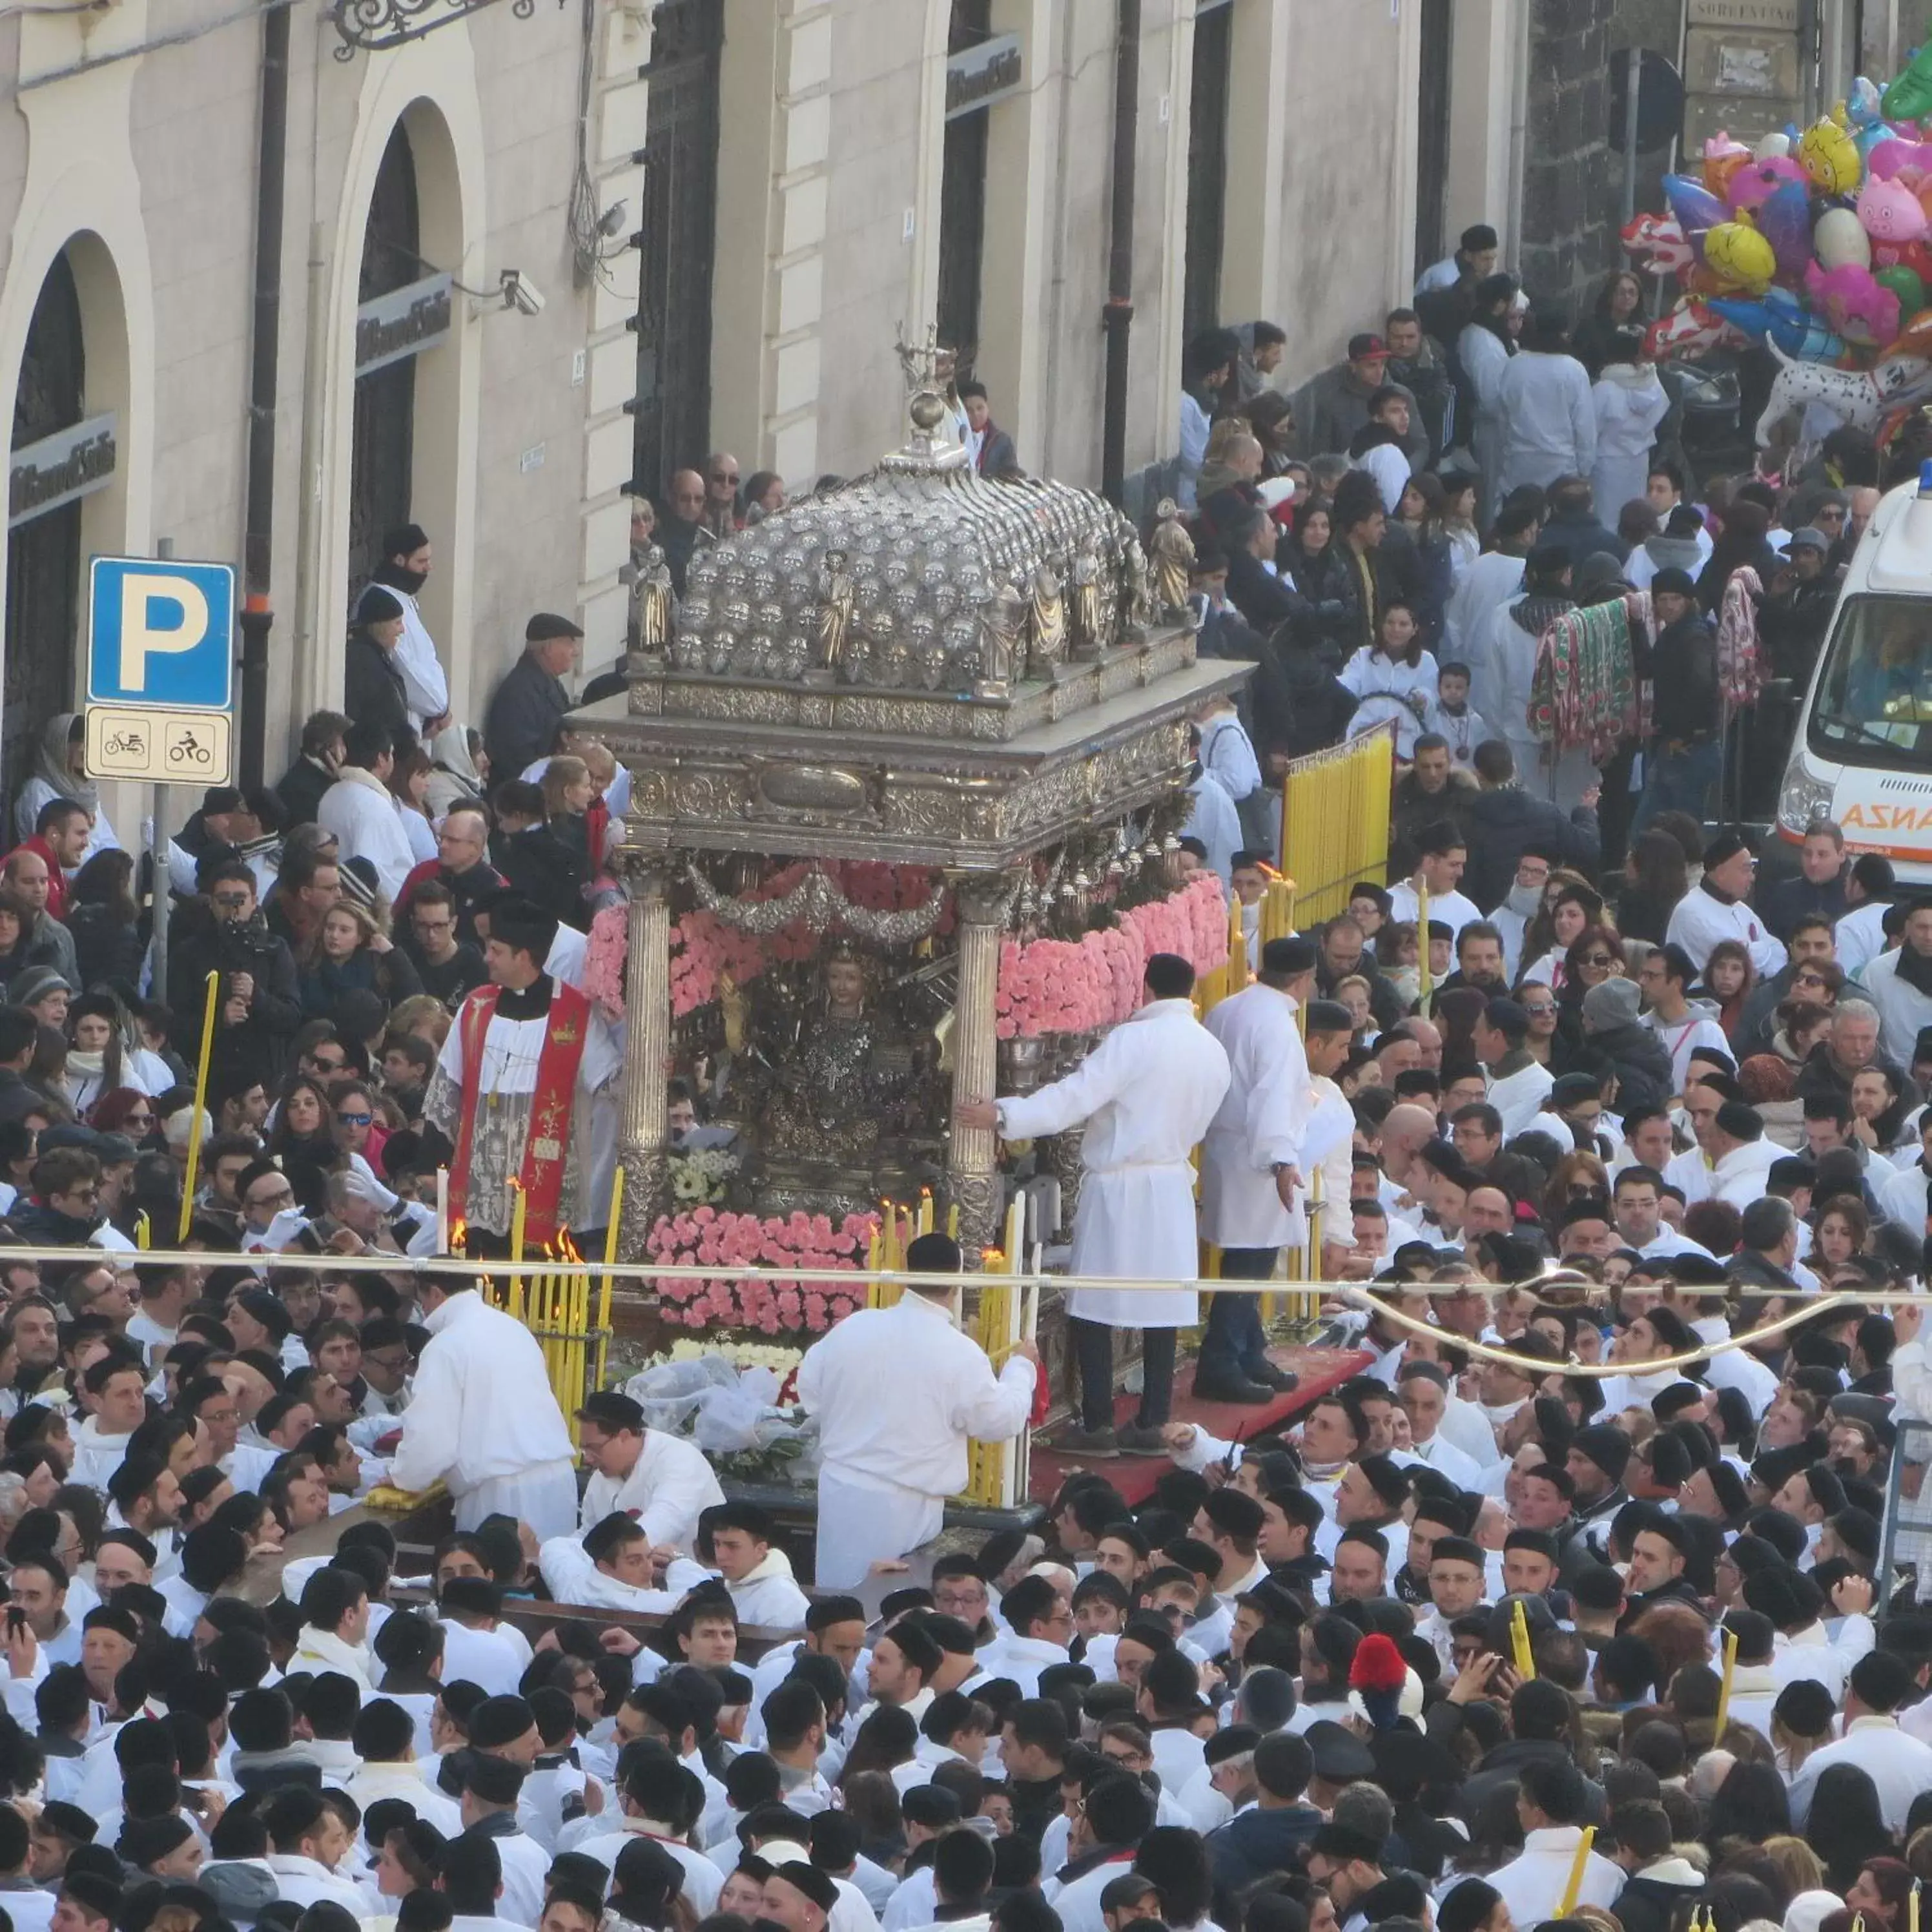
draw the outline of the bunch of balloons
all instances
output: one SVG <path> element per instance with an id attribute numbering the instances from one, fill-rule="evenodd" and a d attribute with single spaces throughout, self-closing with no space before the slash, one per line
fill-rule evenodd
<path id="1" fill-rule="evenodd" d="M 1668 215 L 1642 214 L 1623 230 L 1624 248 L 1648 274 L 1677 276 L 1683 293 L 1647 334 L 1650 355 L 1696 356 L 1713 347 L 1767 340 L 1788 357 L 1862 369 L 1893 356 L 1932 356 L 1932 43 L 1882 92 L 1862 76 L 1830 115 L 1800 132 L 1794 125 L 1748 147 L 1721 133 L 1705 142 L 1701 172 L 1666 177 Z"/>

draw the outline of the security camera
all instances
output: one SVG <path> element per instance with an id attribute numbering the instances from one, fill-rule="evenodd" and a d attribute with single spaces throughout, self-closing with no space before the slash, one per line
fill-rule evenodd
<path id="1" fill-rule="evenodd" d="M 502 270 L 500 286 L 505 307 L 530 316 L 541 314 L 545 305 L 545 298 L 531 278 L 518 268 Z"/>
<path id="2" fill-rule="evenodd" d="M 622 230 L 626 224 L 627 212 L 627 201 L 620 199 L 602 214 L 598 225 L 600 233 L 607 238 L 614 238 Z"/>

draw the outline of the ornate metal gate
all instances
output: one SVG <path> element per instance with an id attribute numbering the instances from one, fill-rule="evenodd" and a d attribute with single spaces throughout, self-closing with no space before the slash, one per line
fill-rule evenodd
<path id="1" fill-rule="evenodd" d="M 711 313 L 724 8 L 719 0 L 663 0 L 655 13 L 650 62 L 644 71 L 649 84 L 640 301 L 634 476 L 638 488 L 659 496 L 676 468 L 699 466 L 707 452 L 710 432 Z"/>

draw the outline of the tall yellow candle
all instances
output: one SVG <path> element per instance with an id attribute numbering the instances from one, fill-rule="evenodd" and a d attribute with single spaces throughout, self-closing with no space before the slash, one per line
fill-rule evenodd
<path id="1" fill-rule="evenodd" d="M 1582 1887 L 1594 1841 L 1594 1826 L 1582 1827 L 1565 1889 L 1555 1916 L 1559 1918 L 1567 1918 L 1579 1903 Z M 1520 1612 L 1522 1607 L 1520 1602 L 1516 1607 Z"/>

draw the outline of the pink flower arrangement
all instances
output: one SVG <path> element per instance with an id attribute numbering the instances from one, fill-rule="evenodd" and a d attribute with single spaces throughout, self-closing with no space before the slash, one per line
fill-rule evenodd
<path id="1" fill-rule="evenodd" d="M 862 1267 L 880 1219 L 874 1214 L 848 1215 L 836 1226 L 829 1216 L 795 1211 L 788 1217 L 725 1212 L 704 1204 L 688 1212 L 659 1216 L 647 1240 L 647 1252 L 653 1260 L 674 1265 L 715 1265 L 733 1271 L 712 1277 L 665 1280 L 658 1285 L 661 1312 L 666 1322 L 694 1328 L 736 1328 L 773 1335 L 789 1331 L 822 1332 L 863 1302 L 862 1291 L 843 1292 L 835 1283 L 784 1273 L 788 1267 L 854 1271 Z"/>
<path id="2" fill-rule="evenodd" d="M 1228 914 L 1220 881 L 1209 873 L 1197 876 L 1178 892 L 1122 913 L 1115 927 L 1088 932 L 1077 943 L 1050 939 L 1003 943 L 995 1001 L 997 1034 L 1000 1038 L 1033 1037 L 1048 1032 L 1094 1032 L 1130 1018 L 1139 1004 L 1147 958 L 1163 951 L 1186 957 L 1201 975 L 1226 964 L 1228 955 Z"/>
<path id="3" fill-rule="evenodd" d="M 624 1012 L 623 974 L 627 950 L 627 916 L 626 907 L 618 904 L 602 909 L 592 918 L 585 960 L 584 988 L 587 996 L 613 1021 L 621 1018 Z"/>

